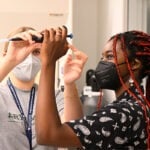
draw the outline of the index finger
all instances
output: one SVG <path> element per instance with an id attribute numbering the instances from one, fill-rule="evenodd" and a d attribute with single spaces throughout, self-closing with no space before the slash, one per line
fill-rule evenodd
<path id="1" fill-rule="evenodd" d="M 68 27 L 64 26 L 62 28 L 62 39 L 66 40 L 67 34 L 67 28 Z"/>
<path id="2" fill-rule="evenodd" d="M 68 44 L 68 46 L 73 52 L 78 51 L 79 51 L 76 47 L 70 44 Z"/>
<path id="3" fill-rule="evenodd" d="M 72 51 L 73 52 L 75 57 L 81 60 L 84 60 L 86 62 L 88 58 L 88 56 L 83 52 L 79 50 L 74 46 L 69 44 L 68 46 Z"/>

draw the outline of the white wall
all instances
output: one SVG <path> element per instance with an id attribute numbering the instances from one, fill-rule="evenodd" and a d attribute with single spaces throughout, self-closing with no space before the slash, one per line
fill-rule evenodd
<path id="1" fill-rule="evenodd" d="M 100 56 L 100 52 L 103 48 L 104 45 L 109 38 L 111 36 L 116 33 L 124 31 L 133 28 L 137 27 L 143 16 L 139 15 L 141 19 L 135 24 L 137 18 L 139 19 L 137 15 L 135 18 L 135 12 L 139 12 L 139 14 L 144 13 L 144 7 L 141 8 L 141 2 L 143 6 L 147 0 L 43 0 L 45 1 L 39 0 L 7 0 L 1 1 L 0 8 L 0 21 L 1 19 L 0 30 L 1 30 L 0 37 L 1 38 L 5 37 L 11 30 L 17 27 L 24 25 L 28 25 L 40 30 L 46 27 L 65 25 L 68 27 L 70 32 L 73 32 L 74 36 L 72 43 L 81 50 L 82 50 L 88 54 L 89 58 L 84 70 L 83 74 L 81 78 L 78 82 L 77 81 L 80 93 L 85 83 L 85 74 L 88 69 L 95 69 Z M 130 2 L 131 7 L 128 8 L 128 2 Z M 128 14 L 127 10 L 130 9 L 130 15 Z M 2 49 L 2 43 L 0 43 L 0 49 Z M 138 6 L 135 8 L 134 10 L 134 6 Z"/>
<path id="2" fill-rule="evenodd" d="M 128 0 L 129 2 L 128 7 L 129 5 L 128 12 L 128 30 L 141 30 L 147 32 L 147 21 L 149 16 L 147 16 L 147 15 L 149 0 Z"/>
<path id="3" fill-rule="evenodd" d="M 101 51 L 102 50 L 104 45 L 110 37 L 111 36 L 119 32 L 136 29 L 139 30 L 147 31 L 147 17 L 148 19 L 147 13 L 148 1 L 150 0 L 77 0 L 73 1 L 73 24 L 72 28 L 73 32 L 75 35 L 73 42 L 76 46 L 88 54 L 89 58 L 84 70 L 81 80 L 78 83 L 79 90 L 81 91 L 83 87 L 85 84 L 85 72 L 89 69 L 95 69 L 96 65 L 99 60 Z"/>
<path id="4" fill-rule="evenodd" d="M 85 52 L 89 57 L 88 61 L 84 69 L 83 74 L 80 80 L 77 82 L 78 84 L 79 91 L 81 92 L 83 87 L 85 84 L 85 75 L 86 71 L 90 68 L 95 68 L 96 61 L 97 57 L 97 53 L 98 47 L 97 43 L 98 37 L 98 12 L 99 14 L 98 7 L 98 1 L 100 0 L 76 0 L 74 1 L 73 2 L 73 26 L 72 28 L 74 36 L 73 40 L 73 44 L 81 50 Z"/>
<path id="5" fill-rule="evenodd" d="M 82 0 L 43 0 L 45 1 L 39 0 L 6 0 L 1 2 L 0 8 L 1 30 L 0 38 L 4 37 L 13 29 L 17 27 L 26 25 L 31 26 L 39 30 L 47 27 L 54 26 L 67 25 L 70 31 L 74 33 L 73 44 L 88 54 L 89 58 L 86 65 L 82 76 L 78 84 L 79 89 L 80 93 L 85 83 L 85 74 L 88 69 L 95 69 L 95 68 L 100 56 L 100 51 L 108 38 L 115 32 L 124 30 L 125 26 L 124 27 L 125 21 L 125 11 L 126 7 L 124 2 L 125 0 Z M 0 44 L 0 48 L 2 49 L 3 44 Z"/>
<path id="6" fill-rule="evenodd" d="M 103 47 L 103 46 L 110 37 L 111 36 L 117 33 L 125 31 L 127 28 L 127 0 L 101 0 L 103 1 L 99 1 L 99 12 L 100 10 L 99 17 L 99 39 L 100 39 L 98 44 L 99 44 L 100 49 L 104 48 Z"/>
<path id="7" fill-rule="evenodd" d="M 71 32 L 71 13 L 69 13 L 70 9 L 70 5 L 71 5 L 69 0 L 20 0 L 5 0 L 0 2 L 0 23 L 1 21 L 0 28 L 0 38 L 5 38 L 8 34 L 8 33 L 17 28 L 21 26 L 30 26 L 40 31 L 45 28 L 55 27 L 65 25 L 67 26 L 69 31 Z M 0 50 L 3 49 L 3 43 L 0 43 Z M 58 67 L 57 69 L 57 74 L 58 72 Z M 38 78 L 36 81 L 38 82 Z"/>
<path id="8" fill-rule="evenodd" d="M 31 26 L 35 28 L 40 31 L 41 30 L 48 27 L 54 27 L 62 25 L 66 25 L 69 13 L 69 5 L 68 1 L 70 0 L 43 0 L 45 1 L 39 0 L 3 0 L 5 1 L 1 1 L 0 8 L 0 22 L 1 20 L 0 28 L 1 32 L 0 33 L 0 38 L 6 37 L 7 34 L 14 29 L 21 26 Z M 2 47 L 2 43 L 0 46 Z"/>
<path id="9" fill-rule="evenodd" d="M 78 48 L 82 50 L 88 54 L 89 58 L 84 70 L 83 74 L 81 78 L 77 83 L 78 83 L 79 90 L 80 92 L 85 84 L 85 74 L 88 69 L 95 69 L 100 57 L 100 52 L 108 39 L 112 34 L 120 32 L 126 30 L 126 22 L 127 18 L 126 14 L 127 10 L 127 1 L 125 0 L 76 0 L 74 1 L 73 2 L 73 27 L 72 29 L 75 36 L 74 37 L 73 42 Z"/>

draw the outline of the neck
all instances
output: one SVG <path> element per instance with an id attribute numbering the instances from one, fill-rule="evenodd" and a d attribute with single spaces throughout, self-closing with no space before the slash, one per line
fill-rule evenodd
<path id="1" fill-rule="evenodd" d="M 120 87 L 115 91 L 116 97 L 119 97 L 126 89 L 125 90 L 123 86 L 122 86 Z M 129 80 L 125 82 L 125 85 L 128 90 L 131 86 L 129 82 Z M 140 82 L 142 82 L 140 80 L 136 80 L 140 86 Z"/>
<path id="2" fill-rule="evenodd" d="M 118 97 L 126 90 L 123 85 L 120 85 L 118 89 L 116 90 L 115 91 L 116 97 Z M 125 75 L 123 78 L 123 83 L 124 81 L 125 86 L 127 89 L 130 88 L 129 81 L 129 77 L 130 79 L 129 75 Z M 121 83 L 120 82 L 120 84 L 121 84 Z"/>
<path id="3" fill-rule="evenodd" d="M 116 97 L 119 97 L 125 90 L 122 85 L 120 88 L 115 91 Z M 128 86 L 127 87 L 128 89 Z"/>
<path id="4" fill-rule="evenodd" d="M 30 88 L 32 88 L 34 83 L 34 79 L 29 81 L 22 81 L 18 79 L 12 74 L 10 75 L 10 79 L 13 85 L 19 89 L 27 91 L 32 89 Z"/>

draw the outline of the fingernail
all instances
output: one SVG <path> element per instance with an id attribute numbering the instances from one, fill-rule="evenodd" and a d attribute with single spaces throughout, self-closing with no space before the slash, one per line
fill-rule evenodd
<path id="1" fill-rule="evenodd" d="M 67 31 L 67 28 L 64 24 L 63 26 Z"/>

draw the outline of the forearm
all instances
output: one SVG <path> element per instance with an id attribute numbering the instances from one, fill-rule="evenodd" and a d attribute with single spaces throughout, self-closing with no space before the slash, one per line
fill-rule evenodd
<path id="1" fill-rule="evenodd" d="M 39 84 L 38 95 L 37 99 L 36 112 L 36 119 L 35 117 L 36 123 L 36 128 L 37 140 L 39 144 L 50 145 L 48 144 L 60 147 L 64 146 L 66 147 L 71 146 L 75 146 L 79 147 L 81 144 L 78 138 L 71 128 L 66 124 L 61 124 L 60 118 L 57 109 L 56 105 L 55 92 L 55 68 L 56 62 L 59 58 L 65 54 L 68 47 L 65 48 L 65 42 L 67 33 L 66 28 L 60 29 L 62 28 L 58 28 L 55 32 L 54 29 L 46 30 L 44 32 L 44 40 L 42 44 L 41 52 L 42 64 L 40 79 Z M 61 36 L 61 30 L 62 32 L 62 39 Z M 61 48 L 64 47 L 64 49 Z"/>
<path id="2" fill-rule="evenodd" d="M 42 67 L 39 84 L 38 95 L 37 103 L 36 116 L 36 122 L 37 132 L 40 133 L 45 133 L 52 132 L 47 130 L 54 128 L 60 124 L 60 122 L 58 114 L 56 107 L 55 96 L 54 86 L 55 76 L 54 71 L 55 73 L 55 65 L 50 66 L 52 67 Z"/>
<path id="3" fill-rule="evenodd" d="M 42 67 L 40 79 L 39 83 L 38 96 L 36 108 L 36 127 L 37 141 L 39 144 L 59 146 L 78 146 L 76 147 L 80 146 L 80 143 L 78 139 L 73 131 L 67 125 L 63 124 L 62 125 L 57 111 L 55 99 L 55 93 L 54 86 L 55 76 L 54 72 L 55 72 L 54 66 L 49 68 Z M 70 141 L 71 139 L 71 143 Z"/>
<path id="4" fill-rule="evenodd" d="M 76 87 L 75 83 L 71 83 L 73 84 L 65 84 L 64 97 L 64 117 L 63 115 L 64 119 L 63 117 L 64 121 L 63 119 L 64 122 L 67 121 L 81 118 L 82 116 L 83 118 L 83 112 L 82 105 L 79 95 L 78 96 L 78 91 Z"/>
<path id="5" fill-rule="evenodd" d="M 5 58 L 1 58 L 0 63 L 0 83 L 2 81 L 13 68 L 15 65 L 16 64 L 12 61 L 4 57 Z"/>

